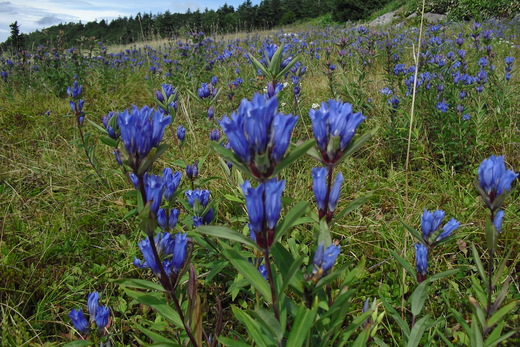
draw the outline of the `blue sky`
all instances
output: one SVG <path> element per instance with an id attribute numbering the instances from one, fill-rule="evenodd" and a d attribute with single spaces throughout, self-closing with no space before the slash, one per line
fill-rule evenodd
<path id="1" fill-rule="evenodd" d="M 33 31 L 61 23 L 76 22 L 80 21 L 85 22 L 104 19 L 109 21 L 118 17 L 133 16 L 139 12 L 157 14 L 168 10 L 173 13 L 185 13 L 189 8 L 193 11 L 198 9 L 202 11 L 206 8 L 216 10 L 224 4 L 232 5 L 236 8 L 246 0 L 194 0 L 162 1 L 124 0 L 24 0 L 14 0 L 6 1 L 0 0 L 0 42 L 5 41 L 10 35 L 9 25 L 17 20 L 22 33 L 29 33 Z M 253 0 L 252 4 L 258 4 L 261 0 Z"/>

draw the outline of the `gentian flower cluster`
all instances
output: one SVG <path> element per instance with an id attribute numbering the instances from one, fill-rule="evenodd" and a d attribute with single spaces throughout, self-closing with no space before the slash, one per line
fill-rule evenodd
<path id="1" fill-rule="evenodd" d="M 350 143 L 355 134 L 358 126 L 362 123 L 365 118 L 360 112 L 353 113 L 351 104 L 329 99 L 328 103 L 324 102 L 319 109 L 311 109 L 309 113 L 312 123 L 315 138 L 324 163 L 327 164 L 333 164 L 337 162 Z"/>
<path id="2" fill-rule="evenodd" d="M 175 237 L 173 234 L 166 232 L 164 233 L 160 232 L 155 236 L 154 241 L 157 252 L 162 262 L 162 267 L 167 277 L 177 273 L 181 270 L 186 260 L 188 239 L 186 234 L 178 233 Z M 142 253 L 144 259 L 142 260 L 136 257 L 134 260 L 134 265 L 140 268 L 150 268 L 158 278 L 162 280 L 161 267 L 156 261 L 150 241 L 148 237 L 139 242 L 139 247 Z"/>
<path id="3" fill-rule="evenodd" d="M 246 180 L 241 187 L 243 191 L 246 201 L 246 206 L 249 218 L 250 237 L 263 249 L 267 249 L 273 244 L 275 229 L 280 216 L 281 206 L 281 196 L 285 187 L 285 181 L 279 181 L 275 178 L 261 183 L 255 188 L 252 187 L 250 181 Z"/>
<path id="4" fill-rule="evenodd" d="M 134 107 L 119 114 L 117 120 L 117 124 L 120 130 L 122 140 L 128 156 L 128 164 L 134 172 L 138 171 L 139 165 L 144 158 L 149 154 L 152 149 L 158 147 L 163 138 L 165 127 L 170 124 L 172 120 L 172 116 L 164 116 L 163 113 L 147 106 L 145 106 L 140 109 L 136 106 L 132 106 Z"/>
<path id="5" fill-rule="evenodd" d="M 506 71 L 505 77 L 506 81 L 509 81 L 511 78 L 511 74 L 514 61 L 515 60 L 514 57 L 505 57 L 504 61 L 505 63 L 505 73 Z"/>
<path id="6" fill-rule="evenodd" d="M 421 219 L 421 227 L 423 242 L 415 244 L 417 279 L 419 283 L 426 279 L 428 264 L 428 258 L 429 249 L 435 246 L 441 241 L 446 238 L 455 230 L 460 227 L 460 223 L 454 218 L 447 222 L 442 229 L 440 228 L 445 216 L 445 212 L 441 210 L 437 210 L 432 212 L 425 209 Z"/>
<path id="7" fill-rule="evenodd" d="M 507 196 L 507 192 L 511 190 L 511 186 L 514 180 L 518 178 L 518 173 L 506 169 L 503 156 L 492 156 L 484 160 L 479 167 L 478 172 L 479 177 L 477 187 L 486 206 L 490 211 L 490 219 L 494 228 L 486 229 L 486 234 L 489 252 L 493 253 L 495 249 L 497 240 L 496 235 L 500 233 L 502 229 L 502 224 L 504 212 L 501 208 L 504 201 Z"/>
<path id="8" fill-rule="evenodd" d="M 492 155 L 492 156 L 484 160 L 479 167 L 478 171 L 479 179 L 479 189 L 483 200 L 487 207 L 492 211 L 498 210 L 501 206 L 505 197 L 505 192 L 509 191 L 514 180 L 518 177 L 518 173 L 516 173 L 511 170 L 506 170 L 503 156 L 496 156 Z"/>
<path id="9" fill-rule="evenodd" d="M 196 189 L 194 190 L 189 190 L 185 192 L 189 204 L 193 210 L 194 215 L 192 218 L 195 227 L 202 225 L 210 224 L 213 220 L 214 216 L 214 212 L 213 208 L 208 206 L 210 195 L 210 190 L 205 190 Z"/>
<path id="10" fill-rule="evenodd" d="M 84 100 L 80 99 L 82 95 L 83 91 L 83 87 L 76 81 L 74 81 L 73 86 L 69 86 L 67 89 L 67 94 L 73 99 L 70 102 L 70 107 L 77 119 L 78 126 L 82 125 L 84 121 L 85 113 L 83 112 Z"/>
<path id="11" fill-rule="evenodd" d="M 88 309 L 90 316 L 90 323 L 95 322 L 98 329 L 98 335 L 105 335 L 105 329 L 107 326 L 109 321 L 110 309 L 105 306 L 99 306 L 99 293 L 95 292 L 91 292 L 88 297 Z M 81 308 L 79 309 L 72 309 L 69 316 L 74 326 L 81 334 L 86 335 L 91 333 L 90 324 L 85 317 Z"/>
<path id="12" fill-rule="evenodd" d="M 162 90 L 156 90 L 155 93 L 156 98 L 159 109 L 162 113 L 167 115 L 172 113 L 172 111 L 177 111 L 178 107 L 178 95 L 176 89 L 170 84 L 162 84 Z"/>
<path id="13" fill-rule="evenodd" d="M 165 168 L 162 173 L 162 175 L 155 175 L 147 173 L 143 176 L 144 189 L 145 195 L 145 202 L 150 203 L 150 209 L 157 217 L 163 197 L 167 202 L 171 202 L 179 186 L 182 175 L 180 171 L 174 172 L 169 168 Z M 138 176 L 132 173 L 130 176 L 132 183 L 136 189 L 140 189 Z"/>
<path id="14" fill-rule="evenodd" d="M 421 229 L 424 240 L 427 245 L 433 245 L 449 236 L 450 234 L 460 226 L 460 223 L 453 218 L 445 224 L 441 232 L 440 227 L 442 222 L 445 216 L 445 212 L 441 210 L 437 210 L 432 213 L 425 208 L 421 221 Z"/>
<path id="15" fill-rule="evenodd" d="M 270 178 L 274 169 L 284 156 L 290 142 L 292 131 L 297 120 L 296 116 L 277 113 L 278 99 L 275 97 L 267 100 L 260 94 L 255 94 L 251 102 L 244 98 L 241 103 L 237 113 L 233 113 L 230 117 L 224 116 L 220 122 L 220 126 L 227 137 L 231 147 L 241 162 L 249 167 L 254 177 L 260 179 Z"/>
<path id="16" fill-rule="evenodd" d="M 344 178 L 341 172 L 337 174 L 333 184 L 329 191 L 328 181 L 329 169 L 322 167 L 317 167 L 312 169 L 313 185 L 313 189 L 319 212 L 319 219 L 320 219 L 327 215 L 328 222 L 331 219 L 338 202 L 340 196 L 341 188 Z"/>

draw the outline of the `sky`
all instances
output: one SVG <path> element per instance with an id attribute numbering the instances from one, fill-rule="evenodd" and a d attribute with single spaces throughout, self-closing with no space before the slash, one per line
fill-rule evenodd
<path id="1" fill-rule="evenodd" d="M 172 1 L 114 0 L 14 0 L 6 1 L 0 0 L 0 42 L 4 42 L 10 35 L 10 24 L 17 20 L 21 33 L 28 33 L 61 23 L 80 22 L 85 23 L 91 21 L 104 19 L 108 21 L 125 16 L 135 16 L 138 12 L 155 14 L 162 13 L 168 10 L 173 13 L 185 13 L 188 9 L 204 11 L 205 8 L 216 10 L 226 3 L 236 8 L 246 0 L 182 0 Z M 251 2 L 257 5 L 261 0 Z"/>

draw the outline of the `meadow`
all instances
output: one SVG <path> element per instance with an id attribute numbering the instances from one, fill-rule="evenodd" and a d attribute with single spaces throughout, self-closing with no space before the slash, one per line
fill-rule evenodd
<path id="1" fill-rule="evenodd" d="M 422 32 L 417 24 L 372 28 L 351 24 L 339 27 L 303 27 L 237 37 L 192 33 L 184 37 L 136 45 L 119 50 L 88 39 L 74 47 L 62 47 L 59 36 L 29 51 L 0 57 L 0 322 L 0 346 L 100 345 L 295 346 L 363 345 L 402 346 L 518 345 L 520 195 L 514 173 L 520 170 L 520 99 L 519 95 L 520 25 L 517 20 L 490 20 L 483 22 L 424 23 Z M 74 308 L 98 318 L 86 323 Z M 503 173 L 509 182 L 493 188 Z M 258 114 L 273 117 L 268 123 Z"/>

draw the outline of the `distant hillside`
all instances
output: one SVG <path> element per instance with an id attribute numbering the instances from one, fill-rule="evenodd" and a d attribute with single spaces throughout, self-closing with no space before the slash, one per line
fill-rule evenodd
<path id="1" fill-rule="evenodd" d="M 25 50 L 34 50 L 40 45 L 65 48 L 80 47 L 95 49 L 100 41 L 105 44 L 127 44 L 152 39 L 196 35 L 201 32 L 208 34 L 224 34 L 229 32 L 262 30 L 300 22 L 305 22 L 319 17 L 323 18 L 322 24 L 329 24 L 369 19 L 402 7 L 404 16 L 421 9 L 422 0 L 263 0 L 257 5 L 253 5 L 251 0 L 247 0 L 236 8 L 225 4 L 217 10 L 191 11 L 184 13 L 172 13 L 168 11 L 159 14 L 139 13 L 134 16 L 118 18 L 109 22 L 104 20 L 85 23 L 71 23 L 55 25 L 29 34 L 20 34 L 16 22 L 11 25 L 11 37 L 0 45 L 0 53 L 5 51 L 18 52 Z M 466 20 L 471 19 L 481 20 L 492 16 L 511 17 L 520 12 L 520 0 L 497 0 L 493 1 L 477 0 L 473 1 L 459 0 L 426 0 L 426 11 L 447 14 L 450 19 Z"/>

